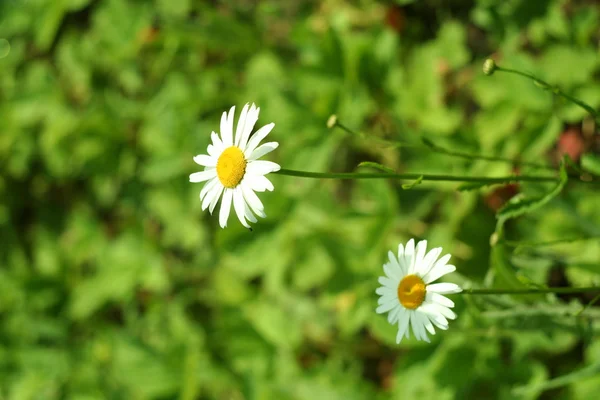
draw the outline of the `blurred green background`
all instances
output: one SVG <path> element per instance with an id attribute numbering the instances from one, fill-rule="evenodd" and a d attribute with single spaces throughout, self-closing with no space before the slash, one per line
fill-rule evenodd
<path id="1" fill-rule="evenodd" d="M 248 232 L 231 215 L 228 229 L 219 229 L 218 218 L 202 211 L 198 195 L 202 185 L 188 183 L 188 175 L 200 169 L 191 158 L 206 151 L 211 130 L 218 131 L 220 114 L 231 106 L 254 102 L 262 108 L 258 125 L 276 122 L 271 138 L 281 146 L 267 158 L 287 169 L 353 172 L 360 161 L 376 161 L 402 172 L 500 176 L 516 171 L 508 164 L 460 159 L 417 148 L 396 148 L 324 126 L 334 112 L 345 125 L 375 137 L 419 145 L 422 136 L 446 148 L 546 163 L 555 167 L 563 152 L 578 161 L 583 154 L 598 154 L 600 146 L 594 122 L 582 109 L 556 98 L 521 77 L 498 73 L 488 78 L 480 71 L 484 59 L 492 55 L 500 65 L 533 73 L 598 108 L 600 104 L 600 8 L 595 0 L 262 1 L 126 0 L 0 0 L 0 399 L 497 399 L 528 398 L 591 399 L 600 392 L 600 308 L 592 307 L 577 318 L 572 315 L 594 296 L 454 298 L 459 318 L 429 344 L 408 340 L 395 345 L 396 328 L 375 312 L 377 297 L 374 292 L 388 250 L 413 237 L 450 252 L 458 271 L 447 278 L 462 285 L 492 284 L 489 238 L 496 226 L 495 212 L 515 193 L 535 194 L 548 189 L 548 185 L 523 184 L 460 192 L 454 183 L 424 183 L 406 191 L 395 181 L 330 181 L 271 175 L 276 191 L 261 195 L 268 217 Z M 502 255 L 520 281 L 564 287 L 599 284 L 600 240 L 590 240 L 542 247 L 509 247 Z M 600 234 L 600 197 L 597 186 L 570 183 L 562 194 L 541 209 L 509 222 L 506 235 L 512 241 L 540 241 Z"/>

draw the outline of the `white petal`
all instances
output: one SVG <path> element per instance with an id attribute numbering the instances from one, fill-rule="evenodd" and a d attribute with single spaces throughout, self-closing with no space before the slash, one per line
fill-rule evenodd
<path id="1" fill-rule="evenodd" d="M 417 243 L 416 248 L 416 253 L 410 274 L 418 274 L 421 268 L 425 254 L 426 254 L 427 242 L 426 240 L 422 240 Z"/>
<path id="2" fill-rule="evenodd" d="M 375 292 L 379 295 L 382 296 L 389 293 L 394 294 L 395 292 L 391 289 L 390 288 L 385 286 L 380 286 L 382 287 L 378 287 Z"/>
<path id="3" fill-rule="evenodd" d="M 408 339 L 410 339 L 410 327 L 412 324 L 411 320 L 412 316 L 412 310 L 404 310 L 404 311 L 408 316 L 408 323 L 405 334 L 403 335 Z"/>
<path id="4" fill-rule="evenodd" d="M 221 206 L 219 216 L 219 223 L 222 229 L 227 226 L 227 222 L 229 215 L 231 207 L 233 196 L 233 189 L 224 189 L 223 197 L 221 201 Z"/>
<path id="5" fill-rule="evenodd" d="M 446 297 L 437 293 L 427 291 L 426 295 L 426 299 L 431 302 L 450 308 L 454 307 L 454 302 Z"/>
<path id="6" fill-rule="evenodd" d="M 227 112 L 222 113 L 220 129 L 221 127 L 221 134 L 223 145 L 225 148 L 233 146 L 233 122 L 235 110 L 235 106 L 232 106 L 228 114 Z"/>
<path id="7" fill-rule="evenodd" d="M 272 172 L 279 171 L 281 167 L 276 163 L 270 161 L 260 160 L 256 161 L 252 161 L 248 162 L 247 168 L 246 172 L 252 175 L 258 176 L 262 176 Z"/>
<path id="8" fill-rule="evenodd" d="M 250 104 L 245 104 L 241 112 L 238 120 L 237 127 L 234 139 L 234 145 L 238 147 L 239 147 L 239 143 L 246 123 L 248 113 L 249 105 Z"/>
<path id="9" fill-rule="evenodd" d="M 387 303 L 391 301 L 393 301 L 397 303 L 399 303 L 397 295 L 393 294 L 387 294 L 383 295 L 378 299 L 378 303 L 379 305 Z"/>
<path id="10" fill-rule="evenodd" d="M 217 154 L 217 150 L 216 152 L 214 145 L 210 144 L 209 144 L 207 148 L 207 152 L 209 156 L 213 157 L 217 157 L 218 160 Z"/>
<path id="11" fill-rule="evenodd" d="M 202 199 L 202 203 L 201 207 L 203 211 L 206 210 L 206 209 L 213 200 L 213 196 L 214 197 L 216 193 L 214 193 L 213 189 L 215 189 L 215 185 L 214 185 L 205 193 L 205 197 Z M 203 189 L 204 190 L 209 184 L 207 183 Z M 214 181 L 209 181 L 212 182 Z"/>
<path id="12" fill-rule="evenodd" d="M 245 154 L 250 154 L 257 148 L 260 143 L 271 131 L 275 125 L 273 122 L 262 127 L 256 132 L 252 136 L 248 142 L 247 146 L 245 150 Z"/>
<path id="13" fill-rule="evenodd" d="M 418 312 L 415 312 L 414 316 L 417 318 L 418 323 L 416 327 L 419 330 L 421 338 L 428 343 L 430 343 L 430 340 L 425 329 L 425 320 L 429 321 L 425 316 Z"/>
<path id="14" fill-rule="evenodd" d="M 456 319 L 456 314 L 449 308 L 439 304 L 433 304 L 440 315 L 448 319 L 452 320 Z"/>
<path id="15" fill-rule="evenodd" d="M 263 192 L 266 190 L 271 191 L 275 190 L 273 185 L 269 180 L 269 179 L 264 176 L 255 176 L 248 179 L 248 184 L 251 190 L 259 192 Z"/>
<path id="16" fill-rule="evenodd" d="M 410 325 L 412 329 L 412 331 L 414 335 L 417 340 L 421 340 L 420 332 L 418 328 L 416 313 L 415 314 L 414 310 L 409 310 L 410 316 Z"/>
<path id="17" fill-rule="evenodd" d="M 244 213 L 246 218 L 253 223 L 257 223 L 257 219 L 252 212 L 248 205 L 246 201 L 244 201 Z"/>
<path id="18" fill-rule="evenodd" d="M 212 214 L 218 201 L 221 196 L 221 195 L 225 189 L 222 185 L 218 185 L 211 191 L 212 193 L 207 195 L 207 197 L 212 196 L 212 201 L 210 202 L 209 211 L 212 216 Z"/>
<path id="19" fill-rule="evenodd" d="M 217 134 L 213 130 L 211 133 L 211 138 L 213 147 L 216 153 L 219 154 L 224 150 L 224 146 L 223 143 Z"/>
<path id="20" fill-rule="evenodd" d="M 401 277 L 399 270 L 399 267 L 395 266 L 391 263 L 387 263 L 383 265 L 383 267 L 385 275 L 395 280 L 400 281 Z"/>
<path id="21" fill-rule="evenodd" d="M 410 239 L 406 246 L 405 245 L 403 260 L 405 268 L 406 268 L 407 274 L 413 274 L 412 270 L 413 270 L 415 250 L 414 239 Z"/>
<path id="22" fill-rule="evenodd" d="M 240 186 L 241 186 L 243 195 L 246 202 L 255 214 L 263 218 L 267 217 L 264 212 L 264 207 L 262 203 L 258 197 L 250 187 L 243 180 Z"/>
<path id="23" fill-rule="evenodd" d="M 252 131 L 258 119 L 260 109 L 256 107 L 254 103 L 251 106 L 246 118 L 245 124 L 241 133 L 241 137 L 239 139 L 239 146 L 243 151 L 246 148 L 250 134 Z"/>
<path id="24" fill-rule="evenodd" d="M 432 268 L 435 264 L 437 259 L 442 252 L 442 248 L 438 247 L 431 250 L 426 254 L 419 269 L 419 274 L 421 277 L 426 275 Z"/>
<path id="25" fill-rule="evenodd" d="M 398 332 L 396 340 L 396 342 L 398 345 L 401 341 L 403 336 L 409 331 L 409 327 L 410 313 L 408 310 L 402 308 L 400 312 L 400 314 L 398 318 Z M 409 335 L 407 335 L 408 339 Z"/>
<path id="26" fill-rule="evenodd" d="M 400 268 L 402 276 L 406 276 L 408 273 L 408 268 L 405 264 L 404 259 L 404 248 L 403 244 L 399 244 L 398 249 L 398 255 L 397 253 L 398 259 L 398 264 Z"/>
<path id="27" fill-rule="evenodd" d="M 205 183 L 205 184 L 201 191 L 199 196 L 200 200 L 204 199 L 206 195 L 216 184 L 220 183 L 218 177 L 216 177 Z"/>
<path id="28" fill-rule="evenodd" d="M 436 266 L 434 266 L 430 272 L 423 277 L 423 281 L 427 284 L 434 281 L 447 274 L 455 271 L 456 267 L 452 265 L 446 265 L 438 266 L 436 262 Z"/>
<path id="29" fill-rule="evenodd" d="M 405 276 L 401 274 L 401 270 L 397 260 L 393 253 L 394 252 L 388 251 L 388 258 L 390 267 L 392 267 L 392 270 L 396 272 L 395 276 L 399 278 Z"/>
<path id="30" fill-rule="evenodd" d="M 422 321 L 425 328 L 430 334 L 435 335 L 435 330 L 432 323 L 427 315 L 423 313 L 420 313 L 420 318 Z"/>
<path id="31" fill-rule="evenodd" d="M 419 308 L 420 311 L 426 314 L 431 321 L 439 328 L 444 330 L 448 329 L 448 321 L 440 311 L 440 307 L 444 307 L 431 303 L 423 303 Z"/>
<path id="32" fill-rule="evenodd" d="M 190 174 L 189 179 L 190 182 L 196 183 L 206 181 L 216 176 L 216 170 L 213 168 L 209 169 L 207 169 L 203 171 Z"/>
<path id="33" fill-rule="evenodd" d="M 250 228 L 249 224 L 246 222 L 245 213 L 245 204 L 241 190 L 238 185 L 233 191 L 233 202 L 234 208 L 238 218 L 244 227 Z"/>
<path id="34" fill-rule="evenodd" d="M 458 293 L 462 291 L 462 289 L 457 285 L 453 283 L 437 283 L 435 284 L 427 285 L 426 290 L 429 291 L 441 294 L 447 294 Z"/>
<path id="35" fill-rule="evenodd" d="M 264 155 L 265 155 L 276 149 L 278 147 L 278 143 L 276 142 L 269 142 L 260 146 L 253 151 L 250 155 L 246 154 L 244 155 L 247 159 L 252 161 L 256 160 Z"/>
<path id="36" fill-rule="evenodd" d="M 394 290 L 396 289 L 398 285 L 398 281 L 397 280 L 393 280 L 387 277 L 379 277 L 378 282 L 382 285 L 391 289 Z"/>
<path id="37" fill-rule="evenodd" d="M 402 259 L 404 255 L 404 247 L 402 243 L 400 243 L 398 247 L 398 251 L 397 255 L 398 259 Z"/>
<path id="38" fill-rule="evenodd" d="M 388 313 L 388 322 L 391 324 L 395 324 L 398 319 L 400 313 L 403 309 L 403 307 L 402 307 L 398 304 L 397 306 Z"/>
<path id="39" fill-rule="evenodd" d="M 436 261 L 427 273 L 422 276 L 424 277 L 428 275 L 429 274 L 430 276 L 433 272 L 435 270 L 446 265 L 449 260 L 451 256 L 450 254 L 446 254 Z"/>
<path id="40" fill-rule="evenodd" d="M 222 185 L 219 184 L 221 183 L 218 183 L 209 188 L 205 194 L 205 196 L 202 201 L 202 210 L 204 211 L 208 206 L 214 202 L 218 201 L 218 197 L 220 196 L 221 192 Z M 217 197 L 217 200 L 215 200 L 215 197 Z M 204 186 L 208 186 L 208 184 Z"/>
<path id="41" fill-rule="evenodd" d="M 196 156 L 193 159 L 196 163 L 202 166 L 209 167 L 215 167 L 217 163 L 217 158 L 216 158 L 206 155 L 201 154 Z"/>
<path id="42" fill-rule="evenodd" d="M 398 303 L 393 301 L 389 301 L 389 302 L 378 306 L 376 310 L 376 313 L 381 314 L 387 312 L 391 310 L 396 306 L 398 305 Z"/>
<path id="43" fill-rule="evenodd" d="M 422 334 L 421 327 L 422 325 L 419 317 L 419 313 L 418 313 L 413 310 L 411 310 L 411 322 L 412 330 L 417 340 L 425 340 L 422 338 Z M 423 332 L 424 334 L 424 329 Z"/>

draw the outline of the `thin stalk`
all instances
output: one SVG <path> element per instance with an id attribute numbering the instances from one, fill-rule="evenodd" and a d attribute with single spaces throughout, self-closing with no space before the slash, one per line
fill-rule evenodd
<path id="1" fill-rule="evenodd" d="M 451 150 L 438 146 L 428 140 L 421 138 L 425 145 L 407 143 L 400 141 L 383 139 L 378 137 L 366 135 L 352 130 L 337 120 L 334 127 L 338 127 L 348 133 L 365 138 L 374 140 L 386 145 L 402 148 L 412 148 L 421 149 L 449 156 L 474 160 L 481 160 L 493 162 L 501 162 L 519 166 L 525 166 L 542 169 L 551 170 L 555 169 L 551 166 L 533 162 L 515 160 L 503 157 L 482 155 L 459 151 Z"/>
<path id="2" fill-rule="evenodd" d="M 600 287 L 596 286 L 592 287 L 579 287 L 567 288 L 563 287 L 557 288 L 535 288 L 513 289 L 466 289 L 457 294 L 476 295 L 487 295 L 510 294 L 516 295 L 537 294 L 551 293 L 560 294 L 586 293 L 591 292 L 600 292 Z"/>
<path id="3" fill-rule="evenodd" d="M 495 70 L 514 74 L 531 79 L 537 85 L 544 89 L 549 90 L 553 93 L 562 97 L 586 110 L 590 115 L 596 119 L 600 117 L 600 113 L 592 107 L 586 103 L 568 94 L 564 93 L 561 89 L 546 82 L 530 74 L 520 71 L 504 67 L 496 66 Z"/>
<path id="4" fill-rule="evenodd" d="M 505 240 L 504 242 L 507 246 L 514 247 L 537 247 L 550 246 L 560 244 L 571 243 L 581 241 L 596 240 L 600 239 L 600 236 L 588 236 L 586 237 L 576 237 L 561 239 L 554 240 L 550 241 L 532 242 L 525 242 Z"/>
<path id="5" fill-rule="evenodd" d="M 491 177 L 475 176 L 471 177 L 440 174 L 430 174 L 408 173 L 403 174 L 389 173 L 326 173 L 302 171 L 286 169 L 282 169 L 274 173 L 282 175 L 307 178 L 326 179 L 339 179 L 343 180 L 356 179 L 392 179 L 413 180 L 420 179 L 424 181 L 468 182 L 495 183 L 534 182 L 558 182 L 558 178 L 546 176 L 515 175 L 500 177 Z"/>
<path id="6" fill-rule="evenodd" d="M 533 162 L 514 160 L 507 158 L 495 156 L 480 155 L 459 151 L 446 149 L 437 145 L 432 142 L 426 141 L 426 145 L 422 147 L 438 153 L 461 158 L 476 160 L 481 160 L 495 162 L 502 162 L 520 166 L 524 166 L 549 170 L 556 170 L 551 166 Z"/>

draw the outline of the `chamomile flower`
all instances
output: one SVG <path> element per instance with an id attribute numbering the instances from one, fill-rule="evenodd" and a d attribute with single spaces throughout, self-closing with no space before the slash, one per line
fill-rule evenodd
<path id="1" fill-rule="evenodd" d="M 194 157 L 194 162 L 206 168 L 202 171 L 191 174 L 189 178 L 191 182 L 206 182 L 200 193 L 200 199 L 202 203 L 202 210 L 208 208 L 211 215 L 220 197 L 221 201 L 219 216 L 219 223 L 222 228 L 226 227 L 230 212 L 232 203 L 238 218 L 244 227 L 251 228 L 246 220 L 253 222 L 257 222 L 255 214 L 265 219 L 264 206 L 255 192 L 273 191 L 274 187 L 265 175 L 279 170 L 280 166 L 273 162 L 258 159 L 279 147 L 277 142 L 260 143 L 273 129 L 274 123 L 267 124 L 259 129 L 250 137 L 251 133 L 258 118 L 260 109 L 255 106 L 246 104 L 242 109 L 234 136 L 233 125 L 235 106 L 231 107 L 230 111 L 222 114 L 220 125 L 220 137 L 214 130 L 211 134 L 212 144 L 208 145 L 207 151 L 208 155 L 201 154 Z"/>
<path id="2" fill-rule="evenodd" d="M 388 321 L 392 324 L 398 324 L 397 343 L 401 341 L 404 336 L 409 337 L 409 325 L 417 339 L 430 342 L 427 333 L 435 334 L 435 326 L 443 330 L 448 329 L 448 319 L 455 319 L 456 315 L 451 309 L 455 304 L 444 295 L 463 291 L 458 285 L 451 283 L 438 283 L 432 284 L 432 282 L 449 273 L 455 271 L 455 266 L 447 264 L 450 258 L 449 254 L 439 258 L 443 248 L 435 248 L 426 253 L 427 244 L 425 240 L 418 242 L 416 246 L 412 238 L 405 246 L 399 244 L 397 257 L 391 250 L 388 254 L 389 261 L 383 265 L 385 275 L 379 278 L 380 287 L 375 291 L 379 295 L 377 313 L 379 314 L 388 312 Z"/>

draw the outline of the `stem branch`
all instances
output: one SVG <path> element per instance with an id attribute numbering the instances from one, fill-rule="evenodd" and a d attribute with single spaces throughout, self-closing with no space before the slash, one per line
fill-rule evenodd
<path id="1" fill-rule="evenodd" d="M 600 292 L 600 287 L 597 286 L 593 287 L 573 287 L 537 288 L 511 289 L 466 289 L 457 294 L 476 295 L 487 295 L 510 294 L 541 294 L 545 293 L 568 294 L 577 293 Z"/>
<path id="2" fill-rule="evenodd" d="M 531 79 L 536 84 L 544 89 L 549 90 L 553 93 L 562 97 L 586 110 L 590 115 L 596 119 L 600 117 L 600 113 L 592 107 L 586 103 L 568 94 L 564 93 L 561 89 L 546 82 L 530 74 L 513 69 L 496 66 L 495 70 L 510 73 L 522 76 Z"/>
<path id="3" fill-rule="evenodd" d="M 392 179 L 413 180 L 420 179 L 424 181 L 470 182 L 495 183 L 532 182 L 558 182 L 558 177 L 546 176 L 513 175 L 501 177 L 494 177 L 472 176 L 474 177 L 437 174 L 431 174 L 409 173 L 402 174 L 392 173 L 328 173 L 312 172 L 284 169 L 274 172 L 278 174 L 306 178 L 329 179 Z"/>

